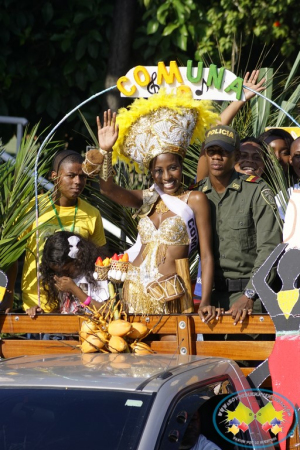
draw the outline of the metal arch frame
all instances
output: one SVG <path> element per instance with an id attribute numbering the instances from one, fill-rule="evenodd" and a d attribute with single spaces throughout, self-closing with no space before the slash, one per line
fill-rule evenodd
<path id="1" fill-rule="evenodd" d="M 285 114 L 286 116 L 300 128 L 300 124 L 286 111 L 275 102 L 262 94 L 256 91 L 249 87 L 243 85 L 243 88 L 246 89 L 250 90 L 252 92 L 261 97 L 270 103 Z"/>
<path id="2" fill-rule="evenodd" d="M 82 106 L 99 96 L 108 92 L 116 88 L 116 85 L 97 93 L 90 97 L 86 100 L 78 105 L 62 118 L 58 124 L 54 127 L 46 137 L 42 143 L 38 151 L 35 164 L 34 174 L 35 196 L 36 225 L 38 228 L 38 163 L 41 152 L 45 146 L 48 140 L 50 140 L 55 132 L 63 122 L 75 112 Z M 243 85 L 243 88 L 249 90 L 269 102 L 274 106 L 281 111 L 293 122 L 300 128 L 300 124 L 286 111 L 277 104 L 277 103 L 258 92 L 247 86 Z M 38 303 L 40 307 L 40 295 L 39 272 L 39 240 L 38 229 L 36 230 L 37 252 L 37 270 L 38 284 Z"/>

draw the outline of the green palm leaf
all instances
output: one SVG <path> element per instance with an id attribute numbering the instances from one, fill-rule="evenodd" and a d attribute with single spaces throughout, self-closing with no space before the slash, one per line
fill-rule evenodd
<path id="1" fill-rule="evenodd" d="M 0 164 L 0 208 L 1 213 L 0 218 L 0 269 L 5 272 L 21 255 L 25 249 L 27 240 L 34 231 L 29 232 L 28 229 L 31 224 L 35 222 L 36 215 L 34 205 L 28 210 L 28 203 L 34 196 L 34 169 L 38 148 L 37 141 L 38 125 L 35 125 L 30 132 L 26 130 L 16 157 L 15 161 L 8 161 Z M 59 143 L 50 143 L 41 156 L 41 161 L 38 168 L 39 172 L 39 176 L 44 176 L 47 171 L 54 152 Z M 43 202 L 41 202 L 40 214 L 42 212 L 43 206 Z"/>
<path id="2" fill-rule="evenodd" d="M 259 96 L 257 96 L 250 100 L 252 113 L 253 127 L 253 135 L 258 136 L 264 131 L 269 117 L 271 105 L 270 102 Z M 268 98 L 272 100 L 273 84 L 273 69 L 268 68 L 264 68 L 259 70 L 266 79 L 266 89 L 263 94 Z"/>
<path id="3" fill-rule="evenodd" d="M 296 89 L 287 101 L 282 101 L 281 106 L 286 112 L 290 113 L 295 109 L 300 98 L 300 85 L 298 85 Z M 284 121 L 286 120 L 286 115 L 283 111 L 279 111 L 277 117 L 276 123 L 275 126 L 278 127 L 282 126 Z"/>
<path id="4" fill-rule="evenodd" d="M 293 83 L 293 81 L 296 75 L 298 68 L 300 64 L 300 52 L 299 52 L 296 59 L 288 76 L 283 90 L 279 98 L 278 99 L 278 104 L 280 104 L 280 106 L 285 98 L 286 92 Z"/>

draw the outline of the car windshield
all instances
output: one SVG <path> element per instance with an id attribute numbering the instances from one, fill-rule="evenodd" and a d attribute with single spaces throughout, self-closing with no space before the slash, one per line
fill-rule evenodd
<path id="1" fill-rule="evenodd" d="M 80 450 L 87 449 L 92 450 L 107 449 L 111 450 L 122 449 L 135 449 L 140 439 L 154 396 L 133 392 L 88 390 L 72 389 L 0 389 L 0 449 L 5 450 Z"/>

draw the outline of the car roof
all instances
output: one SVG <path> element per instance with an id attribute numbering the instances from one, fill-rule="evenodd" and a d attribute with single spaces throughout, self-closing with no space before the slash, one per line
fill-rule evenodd
<path id="1" fill-rule="evenodd" d="M 191 371 L 197 370 L 197 377 L 199 382 L 225 374 L 236 373 L 237 367 L 233 361 L 225 359 L 184 355 L 171 355 L 153 354 L 142 356 L 131 354 L 111 354 L 97 353 L 83 354 L 78 353 L 74 354 L 27 356 L 8 359 L 0 361 L 0 387 L 29 387 L 64 388 L 68 387 L 88 389 L 108 389 L 137 391 L 157 392 L 164 383 L 172 377 Z"/>

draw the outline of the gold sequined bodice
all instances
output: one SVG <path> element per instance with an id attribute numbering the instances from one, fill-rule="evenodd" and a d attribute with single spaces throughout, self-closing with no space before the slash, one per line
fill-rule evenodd
<path id="1" fill-rule="evenodd" d="M 138 225 L 138 230 L 143 246 L 139 267 L 131 265 L 130 263 L 123 289 L 123 296 L 125 307 L 129 312 L 133 312 L 137 314 L 159 314 L 179 311 L 177 303 L 170 302 L 167 304 L 154 299 L 147 293 L 147 287 L 152 281 L 161 279 L 160 267 L 164 264 L 168 265 L 172 260 L 168 261 L 167 256 L 168 248 L 175 246 L 188 246 L 190 241 L 186 223 L 179 215 L 174 215 L 163 220 L 158 229 L 147 215 L 141 218 Z M 187 203 L 191 191 L 184 196 L 184 202 Z M 149 214 L 150 210 L 146 212 Z"/>
<path id="2" fill-rule="evenodd" d="M 148 216 L 147 216 L 139 220 L 138 229 L 141 239 L 142 244 L 147 244 L 151 242 L 155 242 L 170 245 L 189 245 L 189 237 L 187 232 L 186 225 L 182 218 L 179 216 L 174 216 L 166 218 L 160 225 L 161 226 L 157 229 L 154 224 Z"/>

